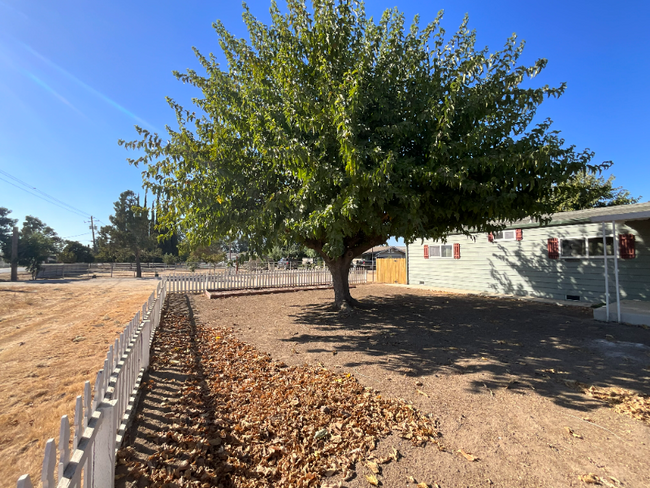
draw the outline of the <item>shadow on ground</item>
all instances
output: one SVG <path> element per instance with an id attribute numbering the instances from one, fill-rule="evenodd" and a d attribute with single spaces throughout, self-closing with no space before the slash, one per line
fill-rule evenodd
<path id="1" fill-rule="evenodd" d="M 598 322 L 592 319 L 592 309 L 587 309 L 502 298 L 456 295 L 422 296 L 404 293 L 386 297 L 369 296 L 361 301 L 370 308 L 345 316 L 332 312 L 328 304 L 311 304 L 306 307 L 295 306 L 289 315 L 298 323 L 310 327 L 309 332 L 294 336 L 284 342 L 303 344 L 307 352 L 354 351 L 363 352 L 361 363 L 345 363 L 346 367 L 373 365 L 407 376 L 484 373 L 481 378 L 470 382 L 471 391 L 485 393 L 485 389 L 506 388 L 515 391 L 532 389 L 562 406 L 580 410 L 588 410 L 603 405 L 578 391 L 574 381 L 605 387 L 619 387 L 650 394 L 650 331 L 626 325 Z M 310 349 L 309 343 L 321 343 L 320 347 Z M 323 348 L 322 344 L 332 344 L 330 349 Z"/>

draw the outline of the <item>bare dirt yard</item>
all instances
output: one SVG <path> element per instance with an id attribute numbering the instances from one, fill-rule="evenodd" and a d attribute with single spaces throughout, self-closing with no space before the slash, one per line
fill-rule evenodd
<path id="1" fill-rule="evenodd" d="M 438 487 L 578 487 L 583 486 L 650 487 L 650 329 L 594 321 L 589 309 L 511 299 L 452 294 L 390 285 L 363 285 L 351 293 L 369 308 L 346 315 L 331 312 L 332 290 L 207 300 L 204 296 L 170 295 L 135 421 L 120 454 L 116 486 L 194 486 L 249 487 L 257 486 Z"/>
<path id="2" fill-rule="evenodd" d="M 92 384 L 110 346 L 155 288 L 157 280 L 114 279 L 72 280 L 0 283 L 0 404 L 0 487 L 13 487 L 20 475 L 29 473 L 33 481 L 40 480 L 41 467 L 46 439 L 53 437 L 58 441 L 60 417 L 67 414 L 72 424 L 76 396 L 82 394 L 84 382 L 90 380 Z"/>

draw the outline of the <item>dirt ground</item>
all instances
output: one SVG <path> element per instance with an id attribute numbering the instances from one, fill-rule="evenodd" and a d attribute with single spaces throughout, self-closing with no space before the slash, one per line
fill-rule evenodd
<path id="1" fill-rule="evenodd" d="M 21 474 L 29 473 L 33 481 L 40 480 L 45 441 L 53 436 L 58 441 L 61 415 L 68 415 L 72 424 L 76 396 L 82 394 L 84 382 L 88 380 L 93 383 L 97 372 L 101 367 L 109 347 L 156 287 L 158 280 L 112 279 L 60 280 L 10 283 L 0 283 L 0 402 L 0 487 L 13 487 Z"/>
<path id="2" fill-rule="evenodd" d="M 364 285 L 351 293 L 370 308 L 345 316 L 330 312 L 331 290 L 209 300 L 200 295 L 190 297 L 187 308 L 197 324 L 233 329 L 236 337 L 289 366 L 311 365 L 344 375 L 350 374 L 382 397 L 400 399 L 435 419 L 445 450 L 429 445 L 423 449 L 394 434 L 381 441 L 373 455 L 380 458 L 398 449 L 401 460 L 384 465 L 376 477 L 383 487 L 406 486 L 415 480 L 428 486 L 453 487 L 578 487 L 595 480 L 603 486 L 650 487 L 650 425 L 648 396 L 631 397 L 636 403 L 620 403 L 623 391 L 644 395 L 650 392 L 650 331 L 642 328 L 593 321 L 592 310 L 502 298 L 444 294 L 427 290 L 385 285 Z M 154 372 L 148 381 L 162 384 L 160 397 L 145 398 L 131 435 L 131 448 L 150 456 L 158 447 L 137 436 L 144 425 L 147 435 L 166 431 L 169 415 L 151 416 L 162 402 L 176 402 L 188 376 L 172 370 Z M 353 488 L 370 486 L 367 477 L 374 475 L 364 462 L 356 464 L 356 476 L 341 485 Z M 123 486 L 130 486 L 122 471 Z"/>

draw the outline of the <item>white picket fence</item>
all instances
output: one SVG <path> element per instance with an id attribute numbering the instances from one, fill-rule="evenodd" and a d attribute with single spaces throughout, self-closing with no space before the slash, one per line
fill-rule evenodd
<path id="1" fill-rule="evenodd" d="M 332 285 L 332 276 L 329 270 L 323 269 L 278 270 L 253 272 L 243 271 L 235 272 L 232 268 L 223 273 L 209 273 L 205 274 L 183 273 L 169 275 L 162 277 L 163 285 L 168 293 L 202 293 L 208 290 L 234 290 L 295 287 L 296 288 L 321 285 Z M 367 269 L 351 268 L 349 272 L 349 284 L 359 284 L 367 282 Z"/>
<path id="2" fill-rule="evenodd" d="M 161 281 L 156 289 L 109 349 L 103 369 L 98 372 L 94 386 L 94 394 L 91 401 L 91 386 L 89 381 L 85 382 L 84 393 L 76 398 L 72 452 L 68 449 L 71 433 L 67 414 L 61 418 L 58 455 L 55 439 L 49 439 L 46 444 L 41 479 L 43 488 L 108 488 L 114 486 L 115 454 L 121 443 L 131 415 L 135 409 L 135 399 L 143 375 L 149 364 L 150 349 L 154 333 L 159 324 L 166 291 L 165 287 Z M 29 475 L 22 475 L 17 482 L 17 488 L 33 488 Z"/>

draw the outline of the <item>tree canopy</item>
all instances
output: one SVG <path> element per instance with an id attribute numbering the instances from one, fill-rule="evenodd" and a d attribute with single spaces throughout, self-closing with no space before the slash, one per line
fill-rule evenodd
<path id="1" fill-rule="evenodd" d="M 558 186 L 558 190 L 553 197 L 552 202 L 557 211 L 569 211 L 600 207 L 631 204 L 638 203 L 642 197 L 632 197 L 629 191 L 619 187 L 614 187 L 613 184 L 615 178 L 613 174 L 606 180 L 601 176 L 588 172 L 581 172 L 576 174 L 564 183 Z"/>
<path id="2" fill-rule="evenodd" d="M 163 138 L 138 127 L 139 140 L 120 144 L 143 152 L 129 162 L 144 165 L 144 182 L 166 205 L 157 217 L 170 228 L 179 226 L 191 242 L 204 245 L 216 237 L 248 237 L 252 250 L 259 253 L 280 242 L 296 242 L 318 251 L 333 274 L 336 304 L 352 303 L 346 276 L 353 257 L 391 237 L 403 237 L 407 243 L 423 238 L 444 239 L 449 233 L 493 231 L 505 223 L 529 216 L 542 221 L 552 210 L 550 200 L 557 187 L 578 172 L 590 168 L 591 152 L 566 145 L 549 120 L 533 123 L 537 107 L 547 98 L 560 96 L 566 87 L 530 87 L 527 81 L 540 73 L 548 62 L 541 58 L 529 67 L 518 64 L 524 45 L 513 35 L 498 52 L 475 48 L 476 36 L 465 19 L 456 33 L 447 39 L 441 24 L 442 12 L 422 29 L 417 17 L 409 29 L 398 9 L 387 10 L 378 22 L 366 17 L 363 3 L 350 0 L 314 0 L 310 9 L 302 1 L 288 0 L 285 13 L 273 2 L 270 26 L 259 22 L 245 6 L 243 16 L 250 38 L 238 40 L 219 22 L 213 24 L 228 66 L 222 68 L 214 55 L 196 54 L 206 73 L 175 73 L 176 78 L 201 90 L 201 96 L 195 99 L 198 115 L 168 98 L 180 126 Z"/>
<path id="3" fill-rule="evenodd" d="M 35 279 L 44 262 L 50 257 L 58 253 L 62 244 L 62 240 L 52 228 L 47 225 L 38 218 L 27 215 L 23 223 L 19 233 L 18 248 L 18 264 L 26 267 L 28 271 L 32 274 L 32 278 Z"/>
<path id="4" fill-rule="evenodd" d="M 149 216 L 148 208 L 141 206 L 139 197 L 131 189 L 121 193 L 119 200 L 114 203 L 114 214 L 109 217 L 111 225 L 100 227 L 98 242 L 98 257 L 110 260 L 129 260 L 131 254 L 135 259 L 137 277 L 141 277 L 141 259 L 143 253 L 155 247 L 155 237 L 152 233 L 152 226 Z"/>
<path id="5" fill-rule="evenodd" d="M 12 211 L 5 207 L 0 207 L 0 254 L 1 252 L 5 261 L 11 261 L 11 243 L 13 232 L 13 228 L 18 221 L 8 216 Z"/>
<path id="6" fill-rule="evenodd" d="M 63 248 L 56 258 L 63 263 L 92 263 L 94 260 L 94 256 L 91 248 L 77 241 L 66 240 Z"/>

